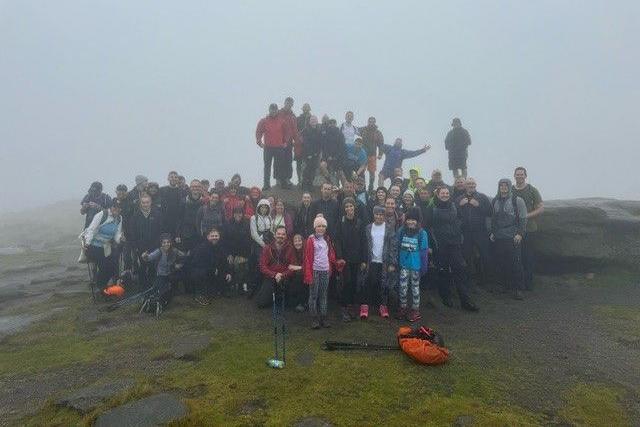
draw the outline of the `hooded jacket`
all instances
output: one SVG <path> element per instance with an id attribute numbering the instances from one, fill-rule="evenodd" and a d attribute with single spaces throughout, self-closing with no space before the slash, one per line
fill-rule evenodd
<path id="1" fill-rule="evenodd" d="M 452 128 L 447 134 L 445 140 L 445 147 L 449 154 L 449 167 L 451 170 L 458 169 L 466 169 L 466 162 L 468 154 L 468 146 L 471 145 L 471 141 L 470 136 L 467 130 L 460 126 Z"/>
<path id="2" fill-rule="evenodd" d="M 496 240 L 507 239 L 513 239 L 516 234 L 524 237 L 526 228 L 527 218 L 526 219 L 527 211 L 526 204 L 522 198 L 515 196 L 512 192 L 512 185 L 510 179 L 504 178 L 499 181 L 498 188 L 498 193 L 493 200 L 493 214 L 491 222 L 491 232 L 494 236 Z M 503 183 L 508 185 L 509 193 L 504 197 L 501 196 L 499 188 Z"/>
<path id="3" fill-rule="evenodd" d="M 268 232 L 271 232 L 272 224 L 270 213 L 271 209 L 270 203 L 267 199 L 263 199 L 259 201 L 255 213 L 250 220 L 250 230 L 253 241 L 261 247 L 265 247 L 266 243 L 263 238 L 264 234 Z M 266 206 L 269 208 L 266 215 L 260 215 L 260 206 Z"/>
<path id="4" fill-rule="evenodd" d="M 368 125 L 360 129 L 361 136 L 363 139 L 363 146 L 366 152 L 369 157 L 378 155 L 378 151 L 380 146 L 384 145 L 384 139 L 382 134 L 376 125 Z"/>
<path id="5" fill-rule="evenodd" d="M 336 238 L 336 255 L 338 259 L 343 259 L 348 263 L 363 263 L 367 261 L 367 252 L 368 250 L 366 236 L 366 223 L 357 216 L 350 220 L 344 215 L 338 223 Z"/>

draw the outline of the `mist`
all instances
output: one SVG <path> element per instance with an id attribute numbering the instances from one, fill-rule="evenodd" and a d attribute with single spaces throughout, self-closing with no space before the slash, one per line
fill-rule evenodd
<path id="1" fill-rule="evenodd" d="M 407 149 L 420 148 L 426 141 L 434 147 L 427 155 L 405 162 L 405 169 L 416 164 L 427 176 L 433 168 L 441 168 L 450 183 L 444 139 L 452 117 L 459 117 L 472 136 L 468 173 L 477 179 L 480 190 L 493 195 L 498 178 L 512 176 L 515 165 L 528 167 L 530 182 L 537 186 L 545 199 L 599 196 L 640 200 L 635 171 L 640 152 L 640 122 L 635 116 L 640 98 L 640 60 L 637 43 L 640 38 L 640 3 L 634 1 L 440 2 L 271 2 L 68 1 L 0 1 L 0 211 L 12 211 L 65 199 L 82 198 L 93 180 L 102 180 L 106 192 L 113 194 L 118 183 L 132 185 L 135 174 L 143 174 L 165 185 L 167 172 L 175 169 L 188 178 L 226 179 L 240 171 L 245 183 L 261 184 L 262 158 L 254 137 L 256 122 L 266 114 L 268 104 L 293 96 L 297 115 L 305 101 L 317 116 L 327 113 L 342 123 L 345 111 L 353 110 L 357 126 L 366 124 L 367 117 L 374 115 L 388 143 L 401 136 Z"/>

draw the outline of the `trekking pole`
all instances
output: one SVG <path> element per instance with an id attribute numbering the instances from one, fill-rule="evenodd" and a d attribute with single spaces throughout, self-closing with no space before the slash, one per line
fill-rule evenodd
<path id="1" fill-rule="evenodd" d="M 96 299 L 95 290 L 95 275 L 93 271 L 92 266 L 93 263 L 90 261 L 87 262 L 88 276 L 89 274 L 90 287 L 92 298 L 93 303 L 95 304 L 97 303 Z"/>
<path id="2" fill-rule="evenodd" d="M 371 344 L 364 342 L 347 342 L 329 341 L 325 341 L 324 345 L 324 349 L 328 351 L 345 350 L 370 350 L 374 351 L 379 350 L 399 350 L 399 345 L 393 345 Z"/>
<path id="3" fill-rule="evenodd" d="M 286 363 L 286 330 L 285 307 L 285 293 L 283 288 L 282 291 L 282 309 L 281 313 L 282 327 L 282 360 L 283 364 Z"/>
<path id="4" fill-rule="evenodd" d="M 280 369 L 284 368 L 284 362 L 278 359 L 278 328 L 276 316 L 276 311 L 277 309 L 275 293 L 276 293 L 276 287 L 275 289 L 276 284 L 275 284 L 272 292 L 273 312 L 274 334 L 274 341 L 275 353 L 274 358 L 268 360 L 267 365 L 271 367 L 276 369 Z"/>

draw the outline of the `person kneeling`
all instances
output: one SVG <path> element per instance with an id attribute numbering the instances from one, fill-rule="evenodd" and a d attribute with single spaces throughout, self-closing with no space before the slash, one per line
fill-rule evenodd
<path id="1" fill-rule="evenodd" d="M 150 262 L 155 263 L 155 269 L 156 275 L 153 287 L 154 291 L 151 294 L 150 299 L 154 302 L 159 302 L 162 308 L 166 307 L 169 303 L 173 295 L 173 291 L 172 286 L 176 284 L 179 273 L 183 266 L 183 261 L 185 254 L 172 246 L 173 239 L 170 234 L 166 233 L 161 235 L 161 247 L 150 253 L 144 252 L 140 257 L 146 262 Z"/>
<path id="2" fill-rule="evenodd" d="M 190 271 L 189 278 L 194 283 L 196 293 L 195 300 L 201 305 L 208 305 L 210 302 L 209 298 L 213 291 L 218 294 L 222 293 L 224 282 L 230 283 L 232 277 L 226 254 L 220 240 L 220 231 L 216 228 L 211 228 L 206 235 L 207 240 L 195 248 L 191 256 Z"/>
<path id="3" fill-rule="evenodd" d="M 283 225 L 275 229 L 274 241 L 269 244 L 264 246 L 261 253 L 259 264 L 259 268 L 263 278 L 261 286 L 255 298 L 259 308 L 267 307 L 272 300 L 272 293 L 275 292 L 277 301 L 281 301 L 285 296 L 286 288 L 288 284 L 288 279 L 293 275 L 293 271 L 289 269 L 290 265 L 295 264 L 295 260 L 292 246 L 288 243 L 286 229 Z"/>

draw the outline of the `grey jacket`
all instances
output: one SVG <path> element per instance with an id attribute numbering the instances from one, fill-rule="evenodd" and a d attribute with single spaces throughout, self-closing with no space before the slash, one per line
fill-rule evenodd
<path id="1" fill-rule="evenodd" d="M 509 187 L 509 194 L 505 197 L 501 197 L 498 189 L 498 194 L 492 202 L 493 208 L 493 214 L 491 222 L 491 232 L 494 236 L 496 240 L 507 239 L 513 239 L 517 233 L 524 237 L 526 229 L 527 217 L 526 219 L 527 211 L 526 204 L 522 198 L 513 196 L 512 190 L 511 181 L 507 179 L 501 179 L 499 183 L 506 183 Z"/>

